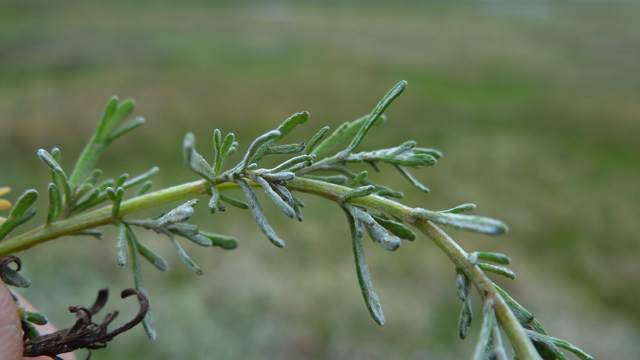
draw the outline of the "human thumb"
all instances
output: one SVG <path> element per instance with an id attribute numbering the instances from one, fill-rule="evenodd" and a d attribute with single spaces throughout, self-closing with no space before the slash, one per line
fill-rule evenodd
<path id="1" fill-rule="evenodd" d="M 23 340 L 22 342 L 23 333 L 16 309 L 14 301 L 6 286 L 0 281 L 0 353 L 3 360 L 23 360 Z"/>

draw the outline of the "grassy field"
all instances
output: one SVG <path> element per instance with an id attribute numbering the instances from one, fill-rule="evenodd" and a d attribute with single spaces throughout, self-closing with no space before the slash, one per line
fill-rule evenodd
<path id="1" fill-rule="evenodd" d="M 409 138 L 444 151 L 445 157 L 435 166 L 416 174 L 433 192 L 421 195 L 388 168 L 374 178 L 406 192 L 406 204 L 439 210 L 470 201 L 480 205 L 474 213 L 505 220 L 512 232 L 497 239 L 450 230 L 466 251 L 498 251 L 510 254 L 518 280 L 495 280 L 532 311 L 552 335 L 573 342 L 597 358 L 640 358 L 640 169 L 640 3 L 515 2 L 401 2 L 397 3 L 245 2 L 78 2 L 4 1 L 0 3 L 0 186 L 12 186 L 10 200 L 29 187 L 45 194 L 49 175 L 34 154 L 38 148 L 60 147 L 67 170 L 95 128 L 105 102 L 113 94 L 138 100 L 137 114 L 145 117 L 148 123 L 109 148 L 100 165 L 108 176 L 142 172 L 155 165 L 162 167 L 154 189 L 197 179 L 183 167 L 180 148 L 184 132 L 194 131 L 202 154 L 212 153 L 210 141 L 214 127 L 237 135 L 241 154 L 253 138 L 273 128 L 295 111 L 309 110 L 312 119 L 291 137 L 304 142 L 322 126 L 339 124 L 368 113 L 387 90 L 402 78 L 410 82 L 406 92 L 387 110 L 388 122 L 376 130 L 362 147 L 393 146 Z M 370 319 L 358 290 L 346 222 L 336 205 L 306 197 L 305 223 L 289 222 L 274 209 L 269 219 L 288 246 L 277 250 L 262 235 L 249 213 L 233 210 L 211 217 L 201 203 L 197 223 L 207 230 L 237 236 L 241 245 L 233 252 L 184 246 L 206 273 L 201 278 L 188 273 L 163 237 L 149 235 L 143 239 L 170 261 L 171 270 L 164 274 L 145 267 L 146 287 L 151 297 L 158 339 L 149 343 L 141 329 L 117 339 L 92 359 L 457 359 L 470 356 L 478 332 L 480 307 L 469 340 L 457 340 L 458 303 L 452 264 L 424 238 L 391 253 L 365 244 L 374 283 L 388 320 L 382 329 Z M 34 286 L 21 292 L 62 328 L 72 323 L 67 305 L 92 302 L 97 289 L 108 286 L 114 291 L 133 285 L 129 270 L 116 266 L 113 229 L 105 229 L 106 239 L 65 238 L 20 254 Z M 122 322 L 136 310 L 113 297 L 109 309 L 123 309 Z M 43 214 L 47 201 L 42 195 L 37 205 Z"/>

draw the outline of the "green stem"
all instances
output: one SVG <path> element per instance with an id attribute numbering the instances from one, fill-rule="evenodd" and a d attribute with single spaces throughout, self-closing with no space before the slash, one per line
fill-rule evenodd
<path id="1" fill-rule="evenodd" d="M 499 321 L 513 346 L 518 359 L 542 360 L 523 328 L 504 300 L 493 288 L 491 280 L 476 266 L 470 264 L 467 253 L 452 239 L 443 231 L 431 222 L 427 220 L 418 220 L 413 215 L 414 209 L 385 198 L 374 195 L 352 199 L 352 203 L 371 207 L 384 212 L 397 216 L 418 228 L 434 242 L 452 261 L 458 267 L 471 279 L 483 299 L 490 298 L 494 301 L 494 310 Z M 288 182 L 289 189 L 321 196 L 337 202 L 343 196 L 352 189 L 336 185 L 303 178 L 297 178 Z"/>
<path id="2" fill-rule="evenodd" d="M 526 333 L 503 299 L 493 288 L 492 283 L 480 269 L 469 262 L 467 253 L 443 231 L 430 221 L 417 219 L 414 215 L 415 209 L 380 196 L 371 195 L 352 199 L 348 202 L 370 207 L 396 216 L 415 226 L 431 239 L 452 261 L 460 269 L 471 279 L 483 299 L 491 298 L 494 302 L 494 307 L 497 318 L 511 342 L 518 358 L 525 359 L 542 360 L 533 346 Z M 111 213 L 111 205 L 87 213 L 39 227 L 18 236 L 0 242 L 0 258 L 29 248 L 44 242 L 99 226 L 114 223 Z M 124 216 L 141 210 L 207 193 L 209 192 L 204 180 L 200 180 L 157 191 L 122 202 L 120 207 L 119 216 Z M 351 188 L 305 178 L 296 178 L 288 181 L 288 189 L 320 196 L 339 203 L 345 194 L 353 190 Z M 239 188 L 236 183 L 224 183 L 216 185 L 219 191 Z M 254 183 L 249 183 L 253 186 L 260 186 Z"/>
<path id="3" fill-rule="evenodd" d="M 0 244 L 0 257 L 9 255 L 27 249 L 44 242 L 75 233 L 100 226 L 114 223 L 114 219 L 111 217 L 112 205 L 70 218 L 44 225 L 10 239 L 3 240 Z M 171 187 L 121 202 L 119 213 L 120 217 L 145 209 L 206 193 L 207 191 L 203 180 Z M 226 184 L 221 184 L 218 189 L 226 189 L 230 187 Z"/>
<path id="4" fill-rule="evenodd" d="M 430 221 L 426 220 L 417 220 L 412 223 L 433 241 L 454 263 L 459 268 L 470 278 L 478 290 L 483 300 L 491 298 L 494 302 L 494 309 L 499 322 L 507 335 L 514 349 L 518 359 L 525 359 L 542 360 L 525 331 L 502 297 L 493 288 L 491 280 L 476 266 L 471 265 L 466 252 L 452 239 L 442 230 Z"/>

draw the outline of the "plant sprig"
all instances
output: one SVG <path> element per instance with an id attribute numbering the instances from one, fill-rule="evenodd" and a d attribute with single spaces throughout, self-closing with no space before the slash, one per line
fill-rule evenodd
<path id="1" fill-rule="evenodd" d="M 156 167 L 130 180 L 128 174 L 98 182 L 102 172 L 94 167 L 107 145 L 144 122 L 138 116 L 124 126 L 120 126 L 133 111 L 136 104 L 131 100 L 120 101 L 115 97 L 108 102 L 98 129 L 83 151 L 68 178 L 61 166 L 61 152 L 54 148 L 50 153 L 41 149 L 37 155 L 51 169 L 52 181 L 48 188 L 49 207 L 45 225 L 9 239 L 0 241 L 0 256 L 7 255 L 65 235 L 78 234 L 96 234 L 94 228 L 111 224 L 119 228 L 115 251 L 117 264 L 124 265 L 131 258 L 135 288 L 144 294 L 139 254 L 163 272 L 168 269 L 166 261 L 140 242 L 134 230 L 134 225 L 167 236 L 188 269 L 197 274 L 203 272 L 183 250 L 176 237 L 180 236 L 203 246 L 218 246 L 224 249 L 237 248 L 237 241 L 230 237 L 201 231 L 198 226 L 186 222 L 194 214 L 195 196 L 207 194 L 210 213 L 223 212 L 226 204 L 250 210 L 262 232 L 278 248 L 284 247 L 284 242 L 270 225 L 254 188 L 261 188 L 278 209 L 288 217 L 303 220 L 301 209 L 304 205 L 293 193 L 298 192 L 316 195 L 336 202 L 345 212 L 350 233 L 358 281 L 366 306 L 374 320 L 381 326 L 385 323 L 381 303 L 373 288 L 362 241 L 365 232 L 390 252 L 399 248 L 402 239 L 413 241 L 417 235 L 403 223 L 411 225 L 431 239 L 455 264 L 458 295 L 463 302 L 459 325 L 459 336 L 465 339 L 473 317 L 471 288 L 476 287 L 483 303 L 482 328 L 473 359 L 482 359 L 489 354 L 500 359 L 506 358 L 499 329 L 504 330 L 519 359 L 555 359 L 564 356 L 558 347 L 574 352 L 584 359 L 591 358 L 572 344 L 549 336 L 537 319 L 489 279 L 486 272 L 515 278 L 515 274 L 504 266 L 512 261 L 504 254 L 481 252 L 468 254 L 435 224 L 490 235 L 498 235 L 508 231 L 508 226 L 499 220 L 461 213 L 475 209 L 475 204 L 465 204 L 443 211 L 407 207 L 395 200 L 404 197 L 402 193 L 374 182 L 367 171 L 356 173 L 348 168 L 348 164 L 366 162 L 378 173 L 382 163 L 389 164 L 422 192 L 430 192 L 407 168 L 417 169 L 435 165 L 442 155 L 438 150 L 419 147 L 415 141 L 407 141 L 395 147 L 354 153 L 373 127 L 383 122 L 385 109 L 406 89 L 407 81 L 401 81 L 387 93 L 369 115 L 342 125 L 327 137 L 329 127 L 322 127 L 308 143 L 277 144 L 296 127 L 308 121 L 309 112 L 295 113 L 275 129 L 264 133 L 252 142 L 239 163 L 226 168 L 227 159 L 240 147 L 232 133 L 223 137 L 217 128 L 213 133 L 214 153 L 212 157 L 201 156 L 196 149 L 195 134 L 187 133 L 183 140 L 184 163 L 202 180 L 148 193 L 151 177 L 159 171 Z M 35 209 L 31 207 L 38 193 L 29 189 L 16 203 L 8 218 L 0 227 L 0 239 L 33 216 Z M 186 203 L 150 219 L 133 219 L 130 215 L 144 209 L 187 198 Z M 261 168 L 259 163 L 265 156 L 293 154 L 272 169 Z M 247 202 L 228 197 L 222 192 L 236 187 L 244 192 Z M 7 269 L 5 281 L 14 285 L 29 285 Z M 148 317 L 142 322 L 150 338 L 156 335 Z M 126 198 L 125 190 L 137 184 L 143 184 L 133 197 Z M 92 207 L 110 199 L 113 205 L 90 211 Z M 487 260 L 500 265 L 487 264 Z"/>

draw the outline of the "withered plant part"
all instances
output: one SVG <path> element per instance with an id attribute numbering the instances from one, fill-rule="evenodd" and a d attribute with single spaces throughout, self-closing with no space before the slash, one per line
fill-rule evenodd
<path id="1" fill-rule="evenodd" d="M 24 341 L 24 357 L 48 356 L 54 359 L 61 359 L 57 355 L 81 349 L 87 349 L 89 353 L 87 360 L 91 357 L 92 350 L 103 348 L 118 335 L 133 328 L 143 320 L 149 308 L 149 300 L 144 294 L 132 288 L 121 291 L 121 297 L 125 298 L 133 295 L 137 296 L 141 308 L 133 319 L 124 325 L 108 333 L 107 326 L 118 316 L 119 312 L 108 313 L 102 323 L 98 324 L 93 321 L 93 316 L 104 307 L 108 298 L 108 289 L 101 289 L 95 302 L 89 309 L 82 306 L 70 306 L 69 311 L 76 314 L 77 320 L 71 328 L 61 330 L 54 333 L 37 337 Z"/>

